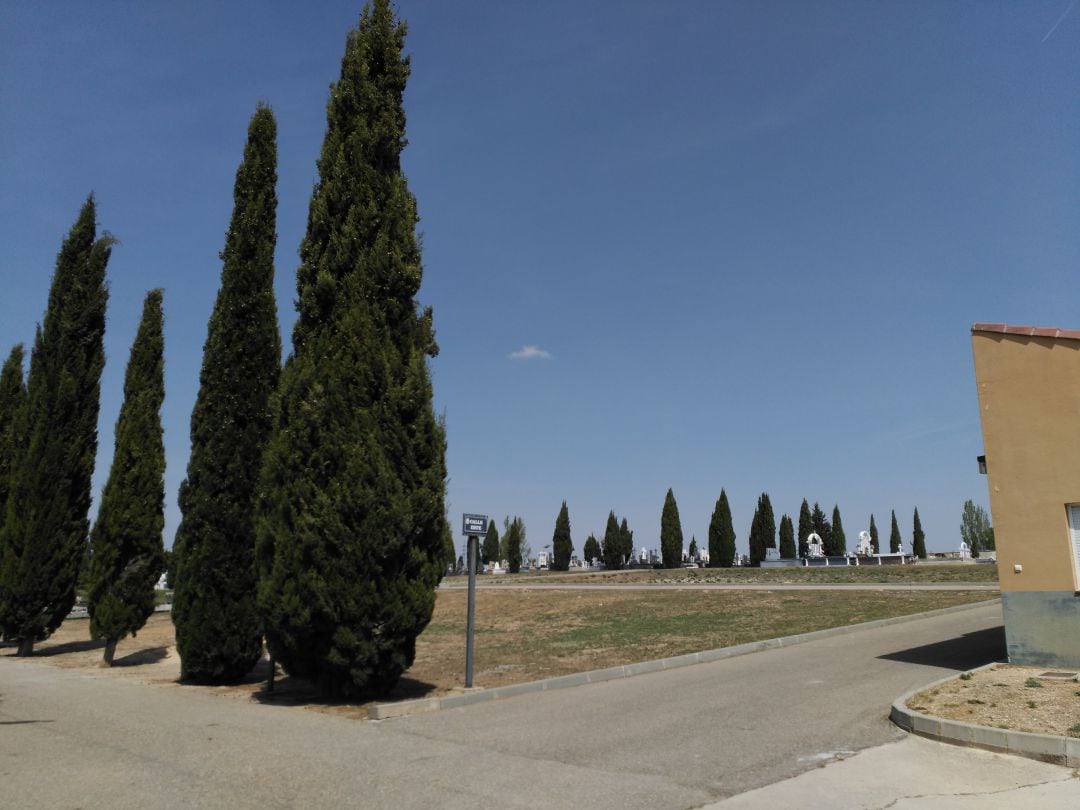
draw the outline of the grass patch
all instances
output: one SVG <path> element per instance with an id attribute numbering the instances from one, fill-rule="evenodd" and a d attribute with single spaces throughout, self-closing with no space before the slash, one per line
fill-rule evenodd
<path id="1" fill-rule="evenodd" d="M 1024 681 L 1024 686 L 1028 688 L 1043 688 L 1043 684 L 1034 677 L 1029 677 Z"/>

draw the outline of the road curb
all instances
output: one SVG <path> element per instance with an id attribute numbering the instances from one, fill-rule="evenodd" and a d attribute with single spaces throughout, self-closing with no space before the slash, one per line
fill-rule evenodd
<path id="1" fill-rule="evenodd" d="M 907 707 L 907 701 L 917 694 L 957 679 L 960 675 L 953 675 L 912 690 L 898 698 L 892 705 L 890 715 L 892 722 L 907 732 L 942 742 L 1020 756 L 1044 762 L 1075 768 L 1080 767 L 1080 738 L 1073 738 L 1000 729 L 927 715 Z M 1000 661 L 969 670 L 974 673 L 998 666 Z"/>
<path id="2" fill-rule="evenodd" d="M 978 608 L 1001 600 L 997 598 L 919 613 L 854 624 L 693 653 L 663 659 L 659 659 L 488 689 L 477 689 L 466 693 L 390 703 L 380 703 L 369 708 L 368 717 L 373 720 L 381 720 L 452 708 L 458 708 L 524 694 L 540 692 L 614 680 L 703 663 L 707 663 L 775 648 L 788 647 L 821 639 Z"/>

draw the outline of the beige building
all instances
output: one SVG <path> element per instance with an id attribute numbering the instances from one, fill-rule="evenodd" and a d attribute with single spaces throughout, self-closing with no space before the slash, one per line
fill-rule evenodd
<path id="1" fill-rule="evenodd" d="M 1009 660 L 1014 663 L 1054 667 L 1080 667 L 1080 331 L 980 323 L 972 326 L 972 341 L 992 517 L 994 527 Z"/>

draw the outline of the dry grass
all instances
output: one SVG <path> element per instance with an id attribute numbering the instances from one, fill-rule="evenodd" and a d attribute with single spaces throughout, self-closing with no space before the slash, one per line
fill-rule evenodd
<path id="1" fill-rule="evenodd" d="M 1017 731 L 1080 737 L 1080 682 L 1038 677 L 1046 672 L 1056 672 L 1061 670 L 1015 666 L 1003 664 L 955 679 L 935 688 L 919 693 L 908 700 L 908 707 L 933 716 Z"/>

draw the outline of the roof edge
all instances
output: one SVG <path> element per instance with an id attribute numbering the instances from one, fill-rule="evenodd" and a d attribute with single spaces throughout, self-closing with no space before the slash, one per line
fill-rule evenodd
<path id="1" fill-rule="evenodd" d="M 1065 330 L 1055 327 L 1044 327 L 1013 325 L 1002 323 L 980 323 L 974 324 L 971 328 L 971 333 L 992 333 L 1031 337 L 1039 337 L 1057 339 L 1080 340 L 1080 330 Z"/>

